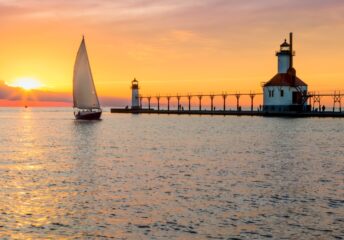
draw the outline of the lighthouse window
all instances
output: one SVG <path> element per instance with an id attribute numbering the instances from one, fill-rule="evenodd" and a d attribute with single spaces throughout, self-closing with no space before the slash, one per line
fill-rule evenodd
<path id="1" fill-rule="evenodd" d="M 284 95 L 284 90 L 281 90 L 280 92 L 280 96 L 283 97 Z"/>
<path id="2" fill-rule="evenodd" d="M 269 90 L 269 97 L 274 97 L 274 90 Z"/>

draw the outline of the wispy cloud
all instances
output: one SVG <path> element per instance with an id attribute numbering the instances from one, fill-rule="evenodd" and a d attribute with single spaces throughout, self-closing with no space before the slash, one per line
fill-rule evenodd
<path id="1" fill-rule="evenodd" d="M 27 91 L 19 87 L 13 87 L 9 86 L 3 82 L 0 81 L 0 100 L 17 101 L 31 101 L 42 102 L 67 103 L 72 104 L 72 93 L 63 93 L 48 91 L 37 90 L 33 90 Z M 103 106 L 122 106 L 128 104 L 128 100 L 123 98 L 107 97 L 100 97 L 100 101 Z"/>
<path id="2" fill-rule="evenodd" d="M 317 24 L 329 24 L 334 21 L 344 20 L 344 16 L 340 10 L 344 10 L 344 2 L 341 0 L 281 0 L 277 1 L 273 0 L 197 0 L 163 0 L 159 1 L 147 0 L 126 0 L 121 1 L 103 0 L 77 0 L 73 1 L 61 0 L 47 0 L 43 1 L 33 0 L 0 0 L 0 18 L 14 16 L 12 17 L 27 19 L 83 20 L 95 24 L 108 24 L 107 27 L 111 24 L 117 23 L 116 28 L 122 23 L 129 29 L 137 30 L 135 27 L 142 29 L 146 23 L 146 28 L 161 29 L 171 28 L 180 29 L 186 29 L 216 31 L 221 27 L 223 30 L 238 29 L 243 27 L 262 26 L 268 27 L 275 24 L 283 25 L 290 24 L 305 24 L 309 26 Z"/>

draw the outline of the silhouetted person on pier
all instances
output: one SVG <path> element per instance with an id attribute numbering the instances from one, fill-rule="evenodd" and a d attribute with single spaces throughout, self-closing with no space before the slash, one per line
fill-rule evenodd
<path id="1" fill-rule="evenodd" d="M 324 112 L 326 107 L 325 106 L 324 104 L 322 107 L 322 111 Z"/>

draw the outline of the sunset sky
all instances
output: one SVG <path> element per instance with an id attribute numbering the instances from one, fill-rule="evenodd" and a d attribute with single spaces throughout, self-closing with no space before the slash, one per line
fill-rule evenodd
<path id="1" fill-rule="evenodd" d="M 325 91 L 344 90 L 344 0 L 168 0 L 123 0 L 119 1 L 107 0 L 0 0 L 0 80 L 9 86 L 21 78 L 30 78 L 41 82 L 40 90 L 52 94 L 51 102 L 57 100 L 52 96 L 56 93 L 70 94 L 72 90 L 72 75 L 75 58 L 83 33 L 86 38 L 86 42 L 98 95 L 105 97 L 130 98 L 130 81 L 135 77 L 139 80 L 142 94 L 206 93 L 228 91 L 261 91 L 260 83 L 270 80 L 277 71 L 277 61 L 275 52 L 290 32 L 294 32 L 296 57 L 295 64 L 298 76 L 306 82 L 311 90 Z M 3 100 L 10 100 L 5 96 L 1 95 Z"/>

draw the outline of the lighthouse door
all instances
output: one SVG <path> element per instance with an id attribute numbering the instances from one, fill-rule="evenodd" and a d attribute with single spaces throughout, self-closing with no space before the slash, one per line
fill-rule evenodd
<path id="1" fill-rule="evenodd" d="M 302 96 L 300 92 L 293 92 L 292 99 L 292 103 L 295 104 L 302 104 Z"/>

